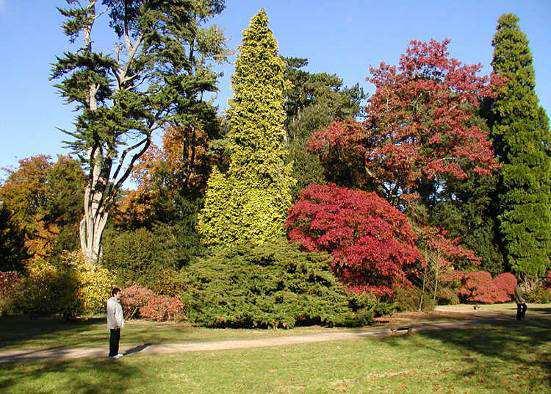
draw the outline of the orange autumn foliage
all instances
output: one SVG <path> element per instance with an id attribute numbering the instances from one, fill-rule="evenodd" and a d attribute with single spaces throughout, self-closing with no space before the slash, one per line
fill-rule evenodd
<path id="1" fill-rule="evenodd" d="M 6 180 L 0 187 L 0 199 L 10 213 L 10 219 L 24 235 L 25 243 L 25 248 L 31 258 L 46 258 L 52 254 L 54 247 L 63 228 L 69 226 L 76 226 L 80 218 L 81 205 L 84 176 L 78 162 L 67 156 L 59 156 L 56 162 L 52 162 L 49 156 L 39 155 L 20 160 L 17 169 L 7 169 L 8 176 Z"/>
<path id="2" fill-rule="evenodd" d="M 178 193 L 195 196 L 202 194 L 206 186 L 210 165 L 208 154 L 208 135 L 199 128 L 191 127 L 176 127 L 172 126 L 165 130 L 160 147 L 153 143 L 133 169 L 132 178 L 138 185 L 136 189 L 128 191 L 118 204 L 116 219 L 117 223 L 131 223 L 141 225 L 151 221 L 158 215 L 176 209 L 174 202 L 175 198 Z"/>

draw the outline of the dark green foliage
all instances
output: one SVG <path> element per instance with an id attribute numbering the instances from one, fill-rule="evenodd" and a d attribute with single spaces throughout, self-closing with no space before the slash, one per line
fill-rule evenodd
<path id="1" fill-rule="evenodd" d="M 542 276 L 551 265 L 551 134 L 547 117 L 540 105 L 535 90 L 535 76 L 532 57 L 526 35 L 520 30 L 518 17 L 512 14 L 504 14 L 499 19 L 496 33 L 493 40 L 494 52 L 492 64 L 495 73 L 506 78 L 506 83 L 500 90 L 498 96 L 492 103 L 489 117 L 496 153 L 503 164 L 499 188 L 500 198 L 500 225 L 508 261 L 513 270 L 524 277 L 531 278 Z"/>
<path id="2" fill-rule="evenodd" d="M 82 216 L 83 210 L 83 192 L 85 181 L 84 174 L 80 165 L 76 160 L 66 157 L 58 157 L 58 159 L 48 171 L 46 175 L 47 193 L 46 208 L 49 212 L 45 219 L 55 221 L 59 228 L 59 232 L 52 245 L 52 256 L 59 257 L 63 251 L 71 251 L 79 248 L 78 223 Z"/>
<path id="3" fill-rule="evenodd" d="M 375 311 L 376 302 L 372 299 L 349 295 L 331 272 L 329 268 L 330 257 L 324 254 L 302 253 L 297 246 L 288 244 L 284 239 L 276 242 L 256 247 L 236 247 L 216 251 L 213 255 L 194 263 L 182 272 L 185 291 L 182 296 L 188 318 L 195 323 L 210 327 L 278 327 L 289 328 L 298 325 L 318 324 L 330 326 L 341 325 L 361 325 L 369 323 Z"/>
<path id="4" fill-rule="evenodd" d="M 285 78 L 288 84 L 285 94 L 286 126 L 289 138 L 289 160 L 293 162 L 293 175 L 298 182 L 293 190 L 294 195 L 311 183 L 325 183 L 323 168 L 319 160 L 318 156 L 307 151 L 306 144 L 311 134 L 315 131 L 325 127 L 335 120 L 342 120 L 356 117 L 360 112 L 361 101 L 366 97 L 362 89 L 357 85 L 350 87 L 343 86 L 343 80 L 334 74 L 322 73 L 311 73 L 304 70 L 308 63 L 308 59 L 294 58 L 284 58 L 286 65 Z"/>
<path id="5" fill-rule="evenodd" d="M 127 231 L 118 231 L 111 229 L 107 231 L 104 243 L 104 251 L 101 262 L 108 269 L 114 273 L 120 286 L 128 286 L 134 284 L 138 284 L 164 294 L 174 294 L 174 277 L 180 268 L 190 263 L 194 258 L 203 252 L 197 235 L 186 222 L 180 221 L 170 225 L 164 224 L 154 225 L 151 229 L 143 228 Z"/>
<path id="6" fill-rule="evenodd" d="M 496 176 L 489 175 L 483 177 L 473 176 L 464 180 L 448 182 L 445 194 L 435 203 L 430 211 L 430 218 L 431 224 L 446 229 L 452 239 L 459 237 L 463 245 L 472 250 L 481 258 L 480 269 L 491 272 L 494 276 L 504 271 L 504 259 L 500 247 L 495 208 Z M 455 266 L 459 269 L 475 268 L 468 266 Z"/>
<path id="7" fill-rule="evenodd" d="M 84 174 L 79 162 L 67 156 L 59 156 L 56 162 L 50 167 L 45 175 L 45 181 L 47 186 L 46 199 L 46 208 L 48 211 L 48 217 L 55 218 L 58 223 L 63 226 L 73 224 L 78 222 L 83 212 L 83 190 L 85 182 Z"/>
<path id="8" fill-rule="evenodd" d="M 20 272 L 24 270 L 23 262 L 28 256 L 26 252 L 24 241 L 25 241 L 24 234 L 11 219 L 11 215 L 7 208 L 4 206 L 2 201 L 0 199 L 0 271 L 16 271 Z"/>

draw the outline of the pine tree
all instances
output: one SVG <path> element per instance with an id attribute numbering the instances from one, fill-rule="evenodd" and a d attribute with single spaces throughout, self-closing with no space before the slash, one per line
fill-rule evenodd
<path id="1" fill-rule="evenodd" d="M 500 226 L 506 251 L 508 262 L 513 270 L 526 279 L 543 275 L 546 270 L 550 268 L 551 246 L 551 162 L 550 158 L 551 136 L 547 117 L 540 105 L 535 90 L 535 76 L 532 57 L 526 35 L 520 30 L 518 17 L 512 14 L 504 14 L 499 19 L 496 33 L 493 40 L 494 52 L 492 64 L 495 73 L 507 79 L 497 98 L 492 102 L 490 120 L 495 151 L 503 165 L 500 186 Z"/>
<path id="2" fill-rule="evenodd" d="M 287 210 L 291 203 L 291 189 L 294 183 L 291 163 L 286 164 L 287 153 L 285 145 L 284 76 L 285 63 L 278 55 L 277 41 L 268 26 L 268 17 L 263 9 L 251 20 L 249 27 L 244 31 L 243 39 L 232 80 L 233 95 L 227 113 L 228 133 L 223 144 L 229 157 L 229 168 L 225 174 L 215 168 L 208 181 L 204 210 L 200 214 L 198 227 L 207 245 L 230 245 L 234 243 L 245 243 L 260 244 L 284 235 L 283 225 Z"/>

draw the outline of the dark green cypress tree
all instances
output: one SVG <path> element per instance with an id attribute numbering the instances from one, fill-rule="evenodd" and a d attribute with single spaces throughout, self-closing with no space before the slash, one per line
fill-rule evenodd
<path id="1" fill-rule="evenodd" d="M 504 14 L 499 19 L 496 33 L 493 40 L 494 53 L 492 64 L 495 73 L 507 79 L 491 106 L 490 122 L 496 153 L 503 165 L 499 187 L 500 225 L 508 261 L 512 269 L 526 280 L 543 275 L 550 267 L 551 245 L 551 167 L 550 150 L 551 136 L 547 117 L 540 105 L 535 90 L 535 76 L 532 57 L 526 35 L 520 30 L 518 17 L 512 14 Z"/>

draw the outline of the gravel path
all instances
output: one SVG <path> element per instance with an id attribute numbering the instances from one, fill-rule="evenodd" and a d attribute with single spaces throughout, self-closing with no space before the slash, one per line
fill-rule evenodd
<path id="1" fill-rule="evenodd" d="M 459 321 L 441 321 L 410 323 L 406 322 L 397 325 L 369 327 L 358 329 L 346 329 L 324 333 L 256 339 L 214 341 L 207 342 L 154 344 L 142 344 L 132 347 L 121 348 L 126 355 L 141 354 L 147 355 L 168 354 L 187 352 L 213 351 L 281 346 L 332 341 L 361 339 L 367 337 L 376 337 L 380 338 L 395 335 L 402 335 L 414 332 L 445 329 L 466 328 L 474 326 L 478 324 L 495 322 L 497 320 L 504 320 L 495 316 L 490 318 L 483 318 L 467 319 Z M 36 360 L 65 360 L 83 358 L 106 358 L 107 346 L 94 348 L 67 348 L 61 347 L 46 349 L 0 351 L 0 363 L 11 362 L 20 362 Z"/>

